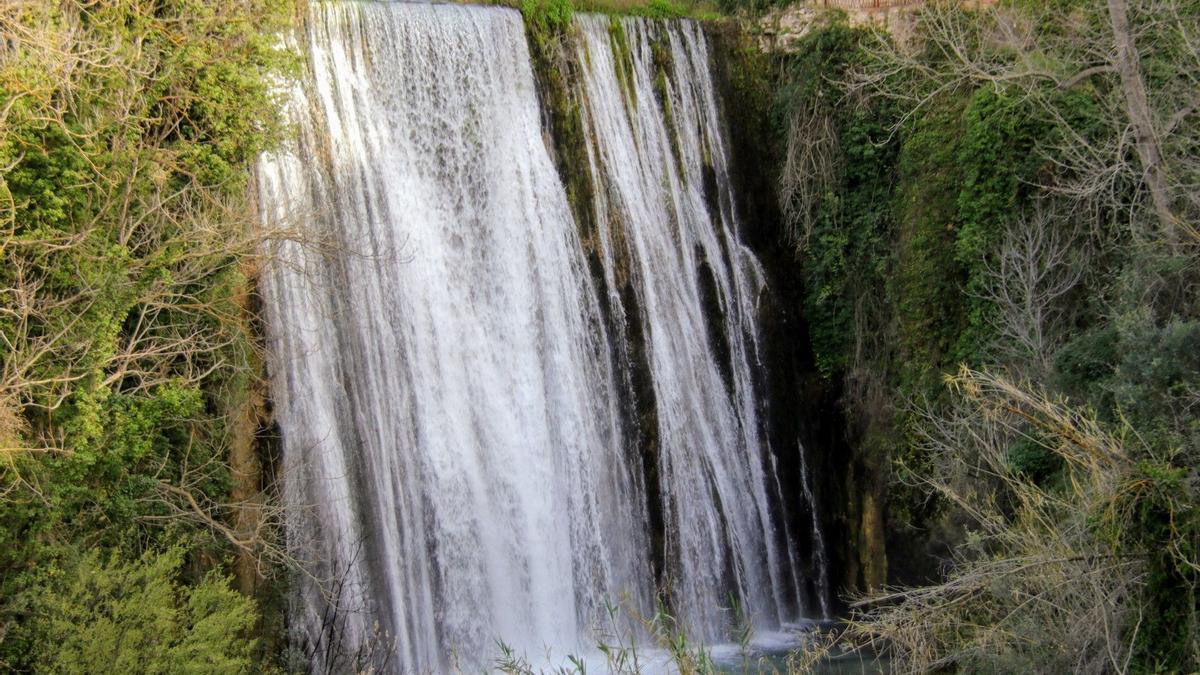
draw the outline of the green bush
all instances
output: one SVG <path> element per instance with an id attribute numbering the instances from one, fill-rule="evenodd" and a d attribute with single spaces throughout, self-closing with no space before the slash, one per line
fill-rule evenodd
<path id="1" fill-rule="evenodd" d="M 570 24 L 574 11 L 571 0 L 522 0 L 521 10 L 527 24 L 541 31 L 565 30 Z"/>
<path id="2" fill-rule="evenodd" d="M 643 16 L 654 19 L 662 19 L 681 18 L 687 16 L 689 11 L 683 4 L 670 2 L 670 0 L 650 0 L 645 6 L 636 8 L 632 11 L 636 15 Z"/>
<path id="3" fill-rule="evenodd" d="M 1063 467 L 1063 463 L 1061 457 L 1048 447 L 1043 439 L 1036 439 L 1025 436 L 1020 436 L 1012 443 L 1008 450 L 1008 461 L 1012 470 L 1039 484 L 1058 474 Z"/>
<path id="4" fill-rule="evenodd" d="M 211 573 L 195 584 L 182 583 L 183 550 L 177 547 L 161 553 L 147 552 L 135 560 L 125 561 L 93 551 L 60 573 L 37 593 L 32 602 L 29 631 L 34 637 L 29 666 L 40 672 L 68 674 L 105 672 L 146 673 L 249 673 L 255 641 L 248 636 L 256 620 L 254 602 L 231 589 L 227 578 Z"/>

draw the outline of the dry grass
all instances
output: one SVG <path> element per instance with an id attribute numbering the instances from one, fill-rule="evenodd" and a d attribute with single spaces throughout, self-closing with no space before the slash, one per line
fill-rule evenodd
<path id="1" fill-rule="evenodd" d="M 1139 597 L 1146 580 L 1146 556 L 1128 542 L 1125 534 L 1135 528 L 1133 500 L 1146 481 L 1126 451 L 1126 439 L 1112 435 L 1090 418 L 1037 390 L 999 376 L 965 369 L 946 379 L 956 399 L 950 410 L 917 410 L 924 447 L 934 458 L 937 474 L 917 480 L 956 507 L 968 534 L 945 581 L 928 587 L 895 589 L 857 602 L 859 613 L 846 635 L 853 644 L 868 644 L 892 657 L 896 671 L 927 672 L 949 667 L 990 672 L 1127 672 L 1142 619 Z M 1059 485 L 1041 486 L 1013 467 L 1010 450 L 1017 441 L 1034 443 L 1063 461 L 1063 477 Z"/>

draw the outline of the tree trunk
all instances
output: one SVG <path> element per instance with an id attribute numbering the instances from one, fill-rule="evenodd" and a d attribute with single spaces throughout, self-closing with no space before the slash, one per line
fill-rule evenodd
<path id="1" fill-rule="evenodd" d="M 1177 236 L 1177 218 L 1172 211 L 1165 168 L 1162 161 L 1162 155 L 1149 106 L 1145 84 L 1140 67 L 1140 60 L 1128 14 L 1128 0 L 1108 0 L 1109 15 L 1116 48 L 1116 68 L 1119 74 L 1126 111 L 1132 127 L 1136 150 L 1144 172 L 1144 179 L 1162 230 L 1168 240 L 1174 241 Z"/>

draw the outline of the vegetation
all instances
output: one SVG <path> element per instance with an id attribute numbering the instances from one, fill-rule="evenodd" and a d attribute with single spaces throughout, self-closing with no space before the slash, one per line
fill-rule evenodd
<path id="1" fill-rule="evenodd" d="M 936 2 L 918 12 L 906 43 L 834 16 L 804 37 L 783 60 L 786 73 L 776 103 L 786 148 L 779 193 L 806 286 L 804 308 L 820 370 L 841 391 L 860 482 L 857 501 L 844 507 L 866 532 L 864 504 L 886 496 L 889 578 L 922 585 L 883 591 L 882 561 L 864 559 L 854 585 L 870 591 L 846 640 L 885 648 L 902 671 L 1189 671 L 1197 668 L 1197 495 L 1200 310 L 1196 282 L 1200 189 L 1195 72 L 1200 5 L 1162 0 L 1036 3 L 1012 0 L 981 9 Z"/>
<path id="2" fill-rule="evenodd" d="M 238 551 L 252 586 L 256 559 L 273 549 L 251 514 L 258 486 L 230 472 L 230 461 L 254 448 L 254 387 L 260 369 L 246 309 L 254 271 L 248 165 L 279 132 L 269 78 L 291 67 L 276 38 L 293 10 L 283 1 L 116 0 L 7 3 L 0 11 L 0 295 L 0 670 L 70 672 L 104 669 L 179 672 L 182 664 L 211 673 L 248 670 L 256 605 L 229 590 L 224 565 Z"/>
<path id="3" fill-rule="evenodd" d="M 184 550 L 175 547 L 159 553 L 150 550 L 134 561 L 111 560 L 103 564 L 97 552 L 88 553 L 59 579 L 36 591 L 33 602 L 31 634 L 38 636 L 30 655 L 35 671 L 59 673 L 94 673 L 99 665 L 120 672 L 167 673 L 194 672 L 244 672 L 250 670 L 255 641 L 247 638 L 256 620 L 255 602 L 231 589 L 229 580 L 214 572 L 186 586 L 178 583 Z"/>

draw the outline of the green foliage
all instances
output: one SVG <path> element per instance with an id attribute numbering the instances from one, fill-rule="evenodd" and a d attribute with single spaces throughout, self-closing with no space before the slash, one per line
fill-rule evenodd
<path id="1" fill-rule="evenodd" d="M 615 15 L 609 17 L 609 36 L 610 44 L 614 57 L 614 66 L 622 94 L 625 98 L 626 104 L 631 110 L 636 109 L 637 101 L 637 90 L 634 72 L 634 64 L 625 30 L 624 23 L 620 17 Z"/>
<path id="2" fill-rule="evenodd" d="M 649 0 L 646 5 L 634 8 L 631 12 L 635 15 L 642 16 L 653 19 L 661 19 L 682 18 L 689 15 L 689 10 L 684 4 L 671 2 L 670 0 Z"/>
<path id="3" fill-rule="evenodd" d="M 1060 472 L 1063 468 L 1063 463 L 1061 457 L 1048 448 L 1044 440 L 1023 436 L 1016 439 L 1008 449 L 1008 458 L 1012 471 L 1027 477 L 1037 483 L 1043 483 Z"/>
<path id="4" fill-rule="evenodd" d="M 607 0 L 580 0 L 576 4 L 570 0 L 521 0 L 520 8 L 528 26 L 531 23 L 538 31 L 567 31 L 575 11 L 582 11 L 607 14 L 614 18 L 621 16 L 639 16 L 651 19 L 669 19 L 693 16 L 699 9 L 695 2 L 690 3 L 667 0 L 637 0 L 629 2 L 618 0 L 611 2 Z"/>
<path id="5" fill-rule="evenodd" d="M 895 220 L 889 204 L 895 181 L 894 168 L 898 147 L 888 130 L 893 110 L 889 106 L 847 102 L 839 83 L 860 53 L 867 31 L 850 27 L 839 19 L 806 35 L 787 62 L 787 76 L 776 97 L 777 116 L 783 125 L 801 107 L 812 106 L 820 115 L 836 120 L 837 147 L 840 153 L 837 176 L 817 207 L 811 235 L 800 259 L 806 287 L 806 314 L 819 369 L 828 378 L 848 368 L 855 334 L 855 308 L 864 298 L 880 296 L 892 267 Z"/>
<path id="6" fill-rule="evenodd" d="M 1040 122 L 1023 97 L 990 87 L 982 87 L 974 91 L 962 115 L 961 136 L 952 165 L 960 180 L 956 202 L 958 227 L 953 245 L 955 262 L 965 273 L 965 326 L 951 352 L 960 360 L 979 362 L 986 358 L 985 351 L 992 339 L 990 317 L 995 308 L 982 298 L 986 291 L 985 264 L 994 256 L 1007 226 L 1027 203 L 1047 161 L 1036 148 L 1050 133 L 1048 126 Z"/>
<path id="7" fill-rule="evenodd" d="M 777 7 L 785 7 L 792 3 L 793 0 L 718 0 L 717 4 L 720 10 L 725 13 L 731 15 L 739 13 L 743 13 L 755 15 Z"/>
<path id="8" fill-rule="evenodd" d="M 294 7 L 289 0 L 212 3 L 198 0 L 27 3 L 0 9 L 0 30 L 7 38 L 0 68 L 0 307 L 0 433 L 5 461 L 0 474 L 0 667 L 36 663 L 51 673 L 87 669 L 88 632 L 114 641 L 144 619 L 166 646 L 158 672 L 175 672 L 193 655 L 200 669 L 246 670 L 244 631 L 254 614 L 232 600 L 206 572 L 229 553 L 194 511 L 181 518 L 180 491 L 195 496 L 202 509 L 229 499 L 228 452 L 234 425 L 227 424 L 257 373 L 245 305 L 255 217 L 248 199 L 249 164 L 280 135 L 274 77 L 292 72 L 296 59 L 283 49 L 278 33 L 290 24 Z M 72 575 L 113 575 L 117 586 L 68 586 L 63 578 Z M 115 670 L 135 652 L 134 642 L 111 643 Z M 147 549 L 171 551 L 158 557 L 138 558 Z M 166 599 L 160 616 L 148 604 Z M 121 589 L 126 581 L 147 595 Z"/>
<path id="9" fill-rule="evenodd" d="M 1200 424 L 1195 413 L 1200 385 L 1200 275 L 1194 243 L 1180 244 L 1181 233 L 1194 233 L 1194 217 L 1169 219 L 1145 197 L 1151 188 L 1128 137 L 1131 122 L 1120 79 L 1091 60 L 1091 44 L 1114 37 L 1102 3 L 1016 1 L 977 10 L 935 2 L 919 12 L 908 44 L 898 47 L 884 37 L 856 32 L 837 19 L 813 28 L 786 57 L 778 107 L 792 157 L 825 153 L 831 161 L 789 164 L 783 175 L 784 203 L 809 230 L 783 228 L 782 237 L 798 243 L 798 266 L 806 284 L 804 314 L 821 373 L 841 385 L 857 467 L 900 465 L 907 482 L 889 488 L 890 530 L 933 533 L 928 544 L 958 551 L 947 583 L 888 598 L 904 611 L 879 611 L 868 625 L 915 651 L 896 651 L 901 668 L 944 667 L 1005 671 L 1082 663 L 1061 648 L 1074 626 L 1061 619 L 1105 614 L 1110 634 L 1080 633 L 1081 644 L 1119 644 L 1133 672 L 1192 672 L 1198 665 L 1197 589 Z M 1167 21 L 1150 20 L 1152 10 L 1131 14 L 1150 105 L 1179 123 L 1162 138 L 1163 163 L 1172 167 L 1170 209 L 1183 214 L 1195 204 L 1193 107 L 1179 103 L 1178 74 L 1195 52 L 1187 46 L 1200 6 L 1187 2 Z M 1012 374 L 1017 380 L 992 392 L 945 390 L 941 381 L 961 363 Z M 1055 596 L 1062 588 L 1044 585 L 1053 571 L 1069 586 L 1086 573 L 1112 586 L 1099 601 L 1077 588 L 1044 613 L 1033 598 Z M 955 395 L 982 401 L 1014 398 L 1025 403 L 985 408 L 980 419 L 960 416 Z M 1044 403 L 1017 416 L 1002 434 L 978 430 L 1035 399 Z M 1054 546 L 1090 551 L 1023 566 Z M 801 206 L 786 200 L 797 175 L 808 181 Z M 938 485 L 936 495 L 914 494 L 911 484 Z M 899 567 L 930 569 L 937 563 L 921 559 Z M 1103 461 L 1090 454 L 1100 444 L 1114 455 Z M 1036 427 L 1043 415 L 1053 419 L 1054 433 Z M 971 428 L 950 443 L 931 438 Z M 936 617 L 944 591 L 949 619 Z M 1032 335 L 1037 355 L 1021 356 Z M 1016 25 L 1021 38 L 1000 36 Z"/>
<path id="10" fill-rule="evenodd" d="M 939 101 L 906 133 L 898 163 L 897 205 L 900 231 L 897 246 L 897 264 L 892 291 L 896 298 L 901 358 L 901 387 L 907 393 L 929 393 L 939 386 L 941 373 L 953 367 L 959 356 L 955 348 L 966 323 L 963 288 L 967 274 L 954 256 L 961 223 L 957 205 L 962 175 L 956 163 L 959 139 L 963 136 L 962 115 L 964 100 L 955 96 Z"/>
<path id="11" fill-rule="evenodd" d="M 1114 374 L 1118 358 L 1119 335 L 1115 326 L 1105 324 L 1079 335 L 1063 346 L 1056 356 L 1056 369 L 1059 379 L 1059 386 L 1066 391 L 1078 394 L 1082 397 L 1094 391 L 1097 384 L 1106 380 Z"/>
<path id="12" fill-rule="evenodd" d="M 194 448 L 199 454 L 190 458 L 175 456 L 205 432 L 204 425 L 209 422 L 201 391 L 194 386 L 164 386 L 140 397 L 102 389 L 74 394 L 64 408 L 62 433 L 71 444 L 69 451 L 42 457 L 18 457 L 16 467 L 27 480 L 36 480 L 42 486 L 38 501 L 14 498 L 0 518 L 0 543 L 6 544 L 4 559 L 11 560 L 10 556 L 37 558 L 36 551 L 47 541 L 26 538 L 31 526 L 48 536 L 72 536 L 75 531 L 89 536 L 97 545 L 116 546 L 137 533 L 132 529 L 139 518 L 165 515 L 161 506 L 154 508 L 155 476 L 165 469 L 176 475 L 191 460 L 222 461 L 222 457 L 202 446 Z M 200 485 L 218 495 L 228 490 L 227 477 L 217 472 Z"/>
<path id="13" fill-rule="evenodd" d="M 569 42 L 573 28 L 570 18 L 573 12 L 569 0 L 533 0 L 522 6 L 534 73 L 542 95 L 542 104 L 548 115 L 553 144 L 555 164 L 566 188 L 568 202 L 586 240 L 595 236 L 594 211 L 592 200 L 594 195 L 591 174 L 587 169 L 586 143 L 580 95 L 572 88 L 581 67 Z M 620 18 L 610 17 L 610 36 L 614 26 L 620 28 Z"/>
<path id="14" fill-rule="evenodd" d="M 563 31 L 569 27 L 574 11 L 571 0 L 523 0 L 521 7 L 522 14 L 528 27 L 538 32 L 553 31 Z"/>
<path id="15" fill-rule="evenodd" d="M 250 673 L 253 641 L 247 638 L 256 620 L 254 602 L 231 589 L 227 578 L 210 573 L 194 585 L 180 583 L 183 552 L 178 546 L 161 553 L 149 551 L 133 561 L 121 561 L 116 555 L 106 560 L 96 551 L 90 552 L 39 589 L 32 602 L 28 633 L 32 635 L 29 667 L 37 671 L 67 674 L 96 672 L 183 673 Z"/>
<path id="16" fill-rule="evenodd" d="M 723 16 L 715 11 L 716 5 L 709 0 L 483 0 L 519 8 L 527 18 L 535 17 L 545 27 L 557 26 L 566 29 L 574 12 L 602 14 L 614 17 L 627 16 L 636 16 L 654 19 L 692 18 L 698 20 L 719 20 Z"/>

